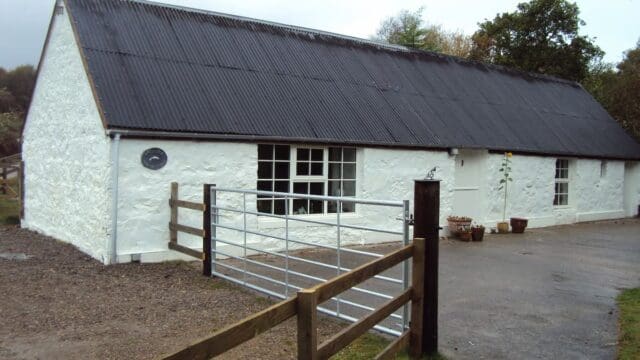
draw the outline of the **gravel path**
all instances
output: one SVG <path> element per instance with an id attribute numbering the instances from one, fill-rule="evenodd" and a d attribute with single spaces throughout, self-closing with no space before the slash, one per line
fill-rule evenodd
<path id="1" fill-rule="evenodd" d="M 80 252 L 72 246 L 32 232 L 12 227 L 0 227 L 0 359 L 76 359 L 140 359 L 155 358 L 180 349 L 213 331 L 267 307 L 271 301 L 217 279 L 202 277 L 199 263 L 174 262 L 158 264 L 125 264 L 106 267 Z M 230 352 L 223 359 L 277 359 L 296 358 L 295 319 L 290 320 Z M 341 325 L 324 318 L 319 329 L 320 338 L 324 338 L 335 332 Z"/>

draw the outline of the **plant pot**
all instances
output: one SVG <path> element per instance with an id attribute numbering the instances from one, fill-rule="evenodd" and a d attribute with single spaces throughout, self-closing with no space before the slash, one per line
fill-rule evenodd
<path id="1" fill-rule="evenodd" d="M 505 222 L 498 222 L 497 225 L 498 233 L 505 234 L 505 233 L 509 233 L 509 223 Z"/>
<path id="2" fill-rule="evenodd" d="M 472 240 L 472 233 L 473 232 L 469 231 L 458 232 L 458 238 L 462 241 L 468 242 Z"/>
<path id="3" fill-rule="evenodd" d="M 510 219 L 510 223 L 512 228 L 512 232 L 515 233 L 523 233 L 528 224 L 528 219 L 522 218 L 517 218 L 513 217 L 511 218 Z"/>
<path id="4" fill-rule="evenodd" d="M 472 241 L 477 242 L 479 242 L 483 240 L 485 229 L 484 227 L 480 228 L 472 228 L 471 233 L 472 237 Z"/>
<path id="5" fill-rule="evenodd" d="M 448 220 L 448 227 L 449 231 L 452 236 L 458 236 L 463 232 L 467 231 L 468 232 L 471 226 L 471 220 L 466 221 L 460 221 Z"/>

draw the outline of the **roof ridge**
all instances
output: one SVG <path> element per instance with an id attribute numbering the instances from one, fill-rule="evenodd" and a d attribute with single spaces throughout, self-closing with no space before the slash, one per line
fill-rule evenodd
<path id="1" fill-rule="evenodd" d="M 576 87 L 581 87 L 578 82 L 545 74 L 527 71 L 502 65 L 487 63 L 452 55 L 425 50 L 406 47 L 401 45 L 393 44 L 341 34 L 333 32 L 277 22 L 209 10 L 164 3 L 159 1 L 147 0 L 121 0 L 121 1 L 166 8 L 192 13 L 199 13 L 204 15 L 215 16 L 247 23 L 254 23 L 296 32 L 308 35 L 326 36 L 342 40 L 349 41 L 367 46 L 372 46 L 382 49 L 393 51 L 400 51 L 406 53 L 448 59 L 467 66 L 482 66 L 509 74 L 516 75 L 526 78 L 532 78 L 543 81 L 555 82 Z"/>

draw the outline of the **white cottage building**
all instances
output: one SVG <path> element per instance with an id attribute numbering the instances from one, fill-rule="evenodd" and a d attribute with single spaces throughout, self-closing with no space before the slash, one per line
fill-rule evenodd
<path id="1" fill-rule="evenodd" d="M 513 152 L 513 180 L 506 214 L 529 218 L 530 228 L 636 215 L 640 201 L 640 147 L 579 84 L 546 76 L 302 28 L 215 13 L 138 1 L 104 0 L 60 0 L 55 9 L 38 70 L 37 83 L 23 133 L 24 185 L 24 227 L 73 244 L 103 262 L 158 261 L 179 256 L 168 249 L 170 182 L 178 181 L 182 198 L 201 200 L 203 182 L 228 187 L 397 200 L 412 199 L 413 179 L 421 178 L 435 165 L 441 183 L 441 215 L 469 215 L 477 222 L 492 226 L 503 217 L 498 171 L 504 152 Z M 383 213 L 364 207 L 345 208 L 344 222 L 396 227 L 398 214 Z M 297 202 L 288 205 L 291 216 L 327 218 L 335 215 L 330 203 Z M 284 200 L 250 198 L 248 207 L 260 212 L 281 214 L 285 211 Z M 256 215 L 249 220 L 251 227 L 277 230 L 283 223 Z M 323 242 L 323 230 L 304 227 L 297 236 Z M 357 243 L 390 239 L 369 237 L 355 232 L 345 234 L 345 241 Z M 279 243 L 251 237 L 253 245 L 278 250 Z M 202 224 L 198 214 L 191 216 L 184 214 L 181 223 Z M 201 239 L 182 237 L 180 242 L 198 248 Z"/>

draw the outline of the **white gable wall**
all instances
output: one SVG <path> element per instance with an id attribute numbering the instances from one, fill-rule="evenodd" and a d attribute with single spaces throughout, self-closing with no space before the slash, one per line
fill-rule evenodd
<path id="1" fill-rule="evenodd" d="M 22 226 L 73 244 L 96 259 L 104 260 L 109 229 L 110 213 L 109 180 L 110 168 L 109 153 L 110 143 L 102 124 L 74 37 L 68 15 L 66 13 L 54 16 L 54 21 L 45 55 L 40 68 L 34 94 L 23 135 L 22 155 L 25 163 L 25 200 Z"/>

